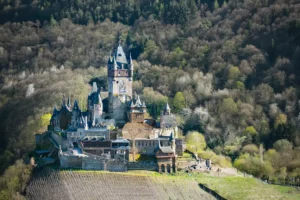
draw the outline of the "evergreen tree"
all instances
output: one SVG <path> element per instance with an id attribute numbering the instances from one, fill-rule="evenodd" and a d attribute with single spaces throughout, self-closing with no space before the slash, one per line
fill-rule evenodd
<path id="1" fill-rule="evenodd" d="M 214 3 L 214 10 L 216 10 L 220 7 L 219 4 L 218 0 L 215 0 Z"/>
<path id="2" fill-rule="evenodd" d="M 57 22 L 54 18 L 52 14 L 50 18 L 50 26 L 57 26 Z"/>

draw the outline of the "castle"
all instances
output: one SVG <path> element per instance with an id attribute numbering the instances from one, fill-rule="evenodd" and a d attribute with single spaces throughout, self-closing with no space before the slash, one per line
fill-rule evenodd
<path id="1" fill-rule="evenodd" d="M 95 82 L 93 83 L 92 90 L 87 99 L 87 110 L 82 112 L 76 100 L 71 105 L 70 98 L 63 98 L 62 106 L 60 110 L 54 108 L 48 131 L 49 138 L 59 151 L 58 153 L 61 167 L 66 168 L 74 168 L 115 171 L 125 171 L 131 167 L 137 165 L 136 159 L 142 156 L 153 158 L 152 167 L 161 172 L 173 172 L 177 171 L 176 160 L 177 155 L 182 155 L 184 149 L 183 140 L 178 138 L 178 129 L 175 117 L 167 103 L 161 114 L 159 123 L 152 119 L 145 119 L 146 110 L 146 103 L 142 101 L 139 95 L 133 95 L 132 86 L 134 70 L 134 65 L 131 56 L 127 59 L 120 42 L 114 54 L 109 58 L 107 68 L 108 92 L 101 91 Z"/>

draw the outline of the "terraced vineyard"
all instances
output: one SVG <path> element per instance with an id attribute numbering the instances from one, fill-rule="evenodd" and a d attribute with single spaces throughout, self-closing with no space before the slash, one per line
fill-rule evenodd
<path id="1" fill-rule="evenodd" d="M 121 173 L 91 172 L 69 171 L 58 171 L 47 169 L 35 174 L 27 187 L 26 194 L 27 199 L 36 200 L 64 199 L 77 200 L 77 199 L 84 200 L 113 200 L 117 199 L 144 200 L 151 200 L 182 199 L 189 199 L 193 200 L 210 199 L 215 199 L 200 188 L 196 181 L 192 180 L 173 178 L 170 176 L 154 176 L 132 175 Z"/>

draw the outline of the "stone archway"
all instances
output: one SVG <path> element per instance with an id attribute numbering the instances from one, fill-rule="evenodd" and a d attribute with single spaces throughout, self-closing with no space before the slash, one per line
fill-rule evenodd
<path id="1" fill-rule="evenodd" d="M 166 172 L 171 173 L 171 166 L 172 165 L 168 164 L 167 163 Z"/>
<path id="2" fill-rule="evenodd" d="M 164 173 L 166 172 L 165 165 L 163 163 L 161 166 L 161 172 Z"/>

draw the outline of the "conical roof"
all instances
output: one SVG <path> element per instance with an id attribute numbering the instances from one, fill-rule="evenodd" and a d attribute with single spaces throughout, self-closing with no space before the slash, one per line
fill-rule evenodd
<path id="1" fill-rule="evenodd" d="M 74 103 L 73 110 L 79 110 L 79 108 L 77 100 L 75 100 Z"/>
<path id="2" fill-rule="evenodd" d="M 137 97 L 136 104 L 137 106 L 141 106 L 142 105 L 139 94 Z"/>
<path id="3" fill-rule="evenodd" d="M 53 113 L 52 115 L 56 115 L 58 111 L 57 112 L 56 106 L 54 106 Z"/>
<path id="4" fill-rule="evenodd" d="M 166 112 L 167 110 L 171 110 L 170 109 L 168 102 L 167 103 L 165 107 Z"/>
<path id="5" fill-rule="evenodd" d="M 128 64 L 124 51 L 121 45 L 121 43 L 119 43 L 119 45 L 117 49 L 116 56 L 116 62 L 119 63 L 124 64 Z"/>
<path id="6" fill-rule="evenodd" d="M 98 90 L 97 84 L 98 83 L 94 82 L 93 81 L 92 92 L 97 92 Z"/>

